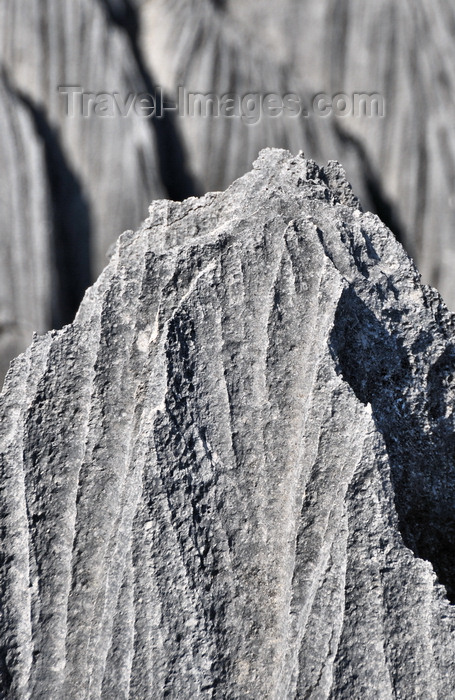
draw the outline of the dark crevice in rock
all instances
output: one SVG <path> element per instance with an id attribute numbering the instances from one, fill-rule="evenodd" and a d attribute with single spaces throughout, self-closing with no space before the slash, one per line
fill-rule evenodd
<path id="1" fill-rule="evenodd" d="M 68 159 L 63 151 L 59 137 L 54 128 L 49 123 L 44 111 L 25 95 L 18 92 L 18 96 L 31 115 L 37 133 L 44 147 L 45 161 L 52 202 L 52 216 L 51 227 L 53 234 L 52 252 L 53 256 L 51 269 L 53 290 L 51 316 L 52 327 L 59 328 L 73 320 L 85 292 L 92 281 L 90 244 L 92 228 L 90 206 L 79 179 L 72 169 Z"/>
<path id="2" fill-rule="evenodd" d="M 103 3 L 108 13 L 110 18 L 116 25 L 125 30 L 136 44 L 139 32 L 139 24 L 137 12 L 135 8 L 129 0 L 104 0 Z"/>
<path id="3" fill-rule="evenodd" d="M 161 115 L 146 120 L 153 131 L 158 155 L 160 177 L 170 199 L 180 201 L 191 196 L 196 196 L 203 194 L 188 169 L 183 144 L 172 114 L 164 108 L 172 103 L 165 95 L 162 100 L 156 85 L 146 65 L 139 43 L 139 20 L 137 10 L 130 0 L 106 0 L 104 4 L 112 22 L 124 30 L 128 37 L 137 68 L 146 90 L 156 101 L 156 114 Z"/>
<path id="4" fill-rule="evenodd" d="M 359 162 L 361 165 L 366 191 L 371 203 L 372 208 L 383 222 L 395 235 L 402 245 L 406 245 L 411 255 L 416 255 L 410 242 L 406 238 L 405 231 L 401 222 L 397 211 L 384 192 L 381 182 L 380 176 L 375 171 L 365 147 L 361 140 L 353 135 L 347 133 L 338 126 L 335 126 L 335 132 L 338 138 L 343 145 L 353 149 Z"/>
<path id="5" fill-rule="evenodd" d="M 211 0 L 213 5 L 218 9 L 221 10 L 225 11 L 226 9 L 227 0 Z"/>
<path id="6" fill-rule="evenodd" d="M 455 604 L 455 474 L 453 458 L 455 446 L 452 421 L 445 418 L 446 406 L 443 382 L 451 382 L 455 373 L 455 348 L 450 346 L 432 367 L 428 375 L 426 395 L 415 397 L 412 392 L 415 381 L 415 370 L 411 366 L 408 355 L 399 338 L 389 333 L 350 286 L 343 293 L 338 306 L 330 341 L 331 351 L 342 375 L 362 403 L 370 403 L 375 423 L 384 439 L 390 461 L 391 475 L 400 530 L 404 543 L 416 556 L 430 561 L 440 582 L 445 586 L 449 600 Z M 427 410 L 435 425 L 431 431 L 425 430 L 422 417 Z"/>
<path id="7" fill-rule="evenodd" d="M 6 649 L 3 646 L 0 650 L 0 699 L 4 699 L 8 698 L 8 693 L 11 687 L 12 677 L 8 669 Z"/>

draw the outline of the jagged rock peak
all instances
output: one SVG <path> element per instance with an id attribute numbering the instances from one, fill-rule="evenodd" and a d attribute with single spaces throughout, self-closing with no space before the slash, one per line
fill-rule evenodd
<path id="1" fill-rule="evenodd" d="M 285 151 L 265 150 L 250 172 L 225 191 L 179 202 L 156 201 L 140 231 L 123 233 L 104 272 L 87 293 L 73 324 L 39 338 L 11 365 L 0 402 L 1 510 L 3 536 L 0 697 L 39 700 L 176 698 L 283 699 L 450 698 L 454 693 L 455 500 L 453 411 L 455 364 L 454 323 L 436 291 L 421 285 L 418 273 L 400 245 L 376 216 L 362 212 L 338 164 L 322 167 Z"/>

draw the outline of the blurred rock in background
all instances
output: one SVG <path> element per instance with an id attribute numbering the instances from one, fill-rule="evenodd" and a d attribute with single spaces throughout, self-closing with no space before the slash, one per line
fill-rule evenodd
<path id="1" fill-rule="evenodd" d="M 281 146 L 319 160 L 340 159 L 365 209 L 376 211 L 414 257 L 425 281 L 438 287 L 449 306 L 455 309 L 455 279 L 452 273 L 455 257 L 455 148 L 454 123 L 455 4 L 444 0 L 364 3 L 360 0 L 253 0 L 40 0 L 3 0 L 0 6 L 0 59 L 2 75 L 0 114 L 0 154 L 2 169 L 0 184 L 0 371 L 3 375 L 10 359 L 26 346 L 33 334 L 71 321 L 87 286 L 105 265 L 107 249 L 124 229 L 136 226 L 146 217 L 148 204 L 158 198 L 180 199 L 214 189 L 223 189 L 247 170 L 263 146 Z M 118 95 L 121 101 L 146 92 L 170 108 L 182 88 L 188 91 L 236 96 L 296 93 L 308 111 L 308 117 L 285 114 L 254 119 L 183 115 L 166 108 L 160 117 L 144 118 L 131 108 L 126 116 L 96 113 L 68 115 L 68 101 L 81 98 L 58 90 L 66 85 L 94 94 Z M 373 93 L 382 97 L 385 113 L 383 117 L 351 114 L 322 116 L 312 109 L 314 97 L 321 92 L 328 96 Z"/>

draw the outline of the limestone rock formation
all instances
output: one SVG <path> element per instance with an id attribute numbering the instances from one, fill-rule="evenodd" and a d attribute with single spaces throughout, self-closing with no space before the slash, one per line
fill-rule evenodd
<path id="1" fill-rule="evenodd" d="M 271 52 L 275 53 L 278 43 L 288 48 L 288 58 L 306 81 L 312 80 L 314 90 L 324 90 L 331 94 L 341 92 L 351 95 L 356 91 L 375 91 L 384 97 L 386 109 L 383 119 L 364 119 L 353 116 L 336 120 L 352 149 L 365 156 L 391 209 L 404 244 L 416 260 L 424 279 L 438 287 L 447 303 L 454 306 L 455 282 L 453 272 L 455 261 L 455 142 L 451 125 L 455 108 L 454 49 L 455 4 L 437 0 L 433 3 L 385 0 L 367 4 L 359 0 L 324 0 L 320 4 L 305 0 L 300 3 L 284 2 L 276 22 L 270 19 L 277 11 L 271 0 L 263 0 L 258 3 L 243 3 L 241 12 L 258 12 L 262 18 L 260 32 Z M 227 0 L 236 17 L 242 4 L 237 0 Z M 244 17 L 241 24 L 258 28 L 257 19 Z M 292 26 L 294 41 L 287 40 Z M 275 41 L 269 36 L 274 25 Z"/>
<path id="2" fill-rule="evenodd" d="M 33 309 L 40 303 L 39 322 L 32 319 L 33 330 L 60 326 L 72 320 L 84 290 L 104 266 L 106 252 L 122 230 L 139 225 L 151 199 L 166 197 L 177 200 L 213 189 L 224 189 L 249 169 L 259 150 L 266 145 L 301 150 L 320 163 L 335 157 L 342 162 L 364 209 L 375 211 L 396 234 L 417 263 L 425 281 L 437 286 L 449 306 L 455 309 L 455 237 L 455 143 L 451 126 L 455 109 L 453 77 L 455 9 L 447 0 L 403 0 L 399 6 L 392 0 L 365 3 L 361 0 L 254 0 L 42 0 L 30 6 L 29 0 L 3 0 L 0 4 L 0 72 L 10 86 L 19 115 L 27 112 L 35 133 L 30 133 L 30 151 L 44 154 L 43 167 L 29 166 L 25 177 L 19 159 L 5 159 L 8 168 L 3 185 L 7 208 L 13 200 L 15 186 L 24 176 L 23 201 L 30 189 L 46 191 L 49 202 L 45 244 L 30 265 L 51 281 L 51 293 L 35 297 L 19 266 L 4 304 L 10 325 L 23 325 L 22 303 Z M 161 119 L 139 117 L 128 100 L 145 92 L 158 98 L 171 107 L 181 86 L 190 92 L 255 96 L 297 94 L 309 116 L 299 118 L 285 113 L 281 117 L 215 118 L 164 111 Z M 381 119 L 358 116 L 323 117 L 314 113 L 311 100 L 322 91 L 329 99 L 337 94 L 376 93 L 384 99 L 385 111 Z M 87 106 L 90 117 L 81 116 L 79 92 L 75 97 L 76 115 L 69 117 L 60 87 L 76 86 L 87 95 L 117 95 L 120 107 L 112 118 Z M 0 219 L 0 247 L 7 249 L 22 245 L 24 212 L 16 211 Z M 17 333 L 14 342 L 0 327 L 0 382 L 12 353 L 25 347 L 26 337 Z M 2 112 L 1 140 L 14 150 L 15 129 Z"/>
<path id="3" fill-rule="evenodd" d="M 26 0 L 4 0 L 0 5 L 0 73 L 9 90 L 1 89 L 0 124 L 0 151 L 3 172 L 0 207 L 0 245 L 6 273 L 0 276 L 1 305 L 0 336 L 0 384 L 12 357 L 26 348 L 34 330 L 39 333 L 72 321 L 86 289 L 105 265 L 107 251 L 125 228 L 138 226 L 145 217 L 150 200 L 163 197 L 180 198 L 196 193 L 187 176 L 179 141 L 168 118 L 157 120 L 143 118 L 130 99 L 155 91 L 151 76 L 142 68 L 139 53 L 124 27 L 117 24 L 119 8 L 109 7 L 101 0 L 43 0 L 32 5 Z M 119 108 L 113 113 L 95 109 L 89 97 L 100 93 L 117 96 Z M 13 341 L 8 328 L 23 329 L 25 323 L 28 331 L 15 332 Z M 9 326 L 2 324 L 6 315 Z"/>
<path id="4" fill-rule="evenodd" d="M 86 295 L 73 324 L 35 339 L 27 352 L 14 361 L 1 396 L 0 421 L 2 549 L 1 570 L 1 697 L 17 700 L 195 698 L 264 699 L 304 698 L 342 700 L 451 698 L 455 690 L 455 598 L 454 320 L 435 291 L 425 286 L 400 244 L 375 215 L 362 213 L 340 166 L 332 162 L 325 167 L 278 149 L 262 152 L 253 170 L 225 191 L 179 202 L 156 201 L 140 231 L 123 233 L 106 269 Z"/>
<path id="5" fill-rule="evenodd" d="M 296 91 L 309 106 L 314 95 L 324 93 L 328 99 L 342 92 L 350 100 L 355 93 L 376 93 L 383 98 L 385 107 L 383 118 L 362 117 L 349 111 L 344 117 L 317 117 L 310 108 L 308 119 L 296 120 L 263 119 L 253 127 L 219 120 L 183 120 L 182 127 L 197 175 L 210 187 L 224 187 L 245 171 L 250 152 L 258 145 L 300 148 L 316 160 L 336 158 L 342 161 L 352 183 L 366 209 L 372 207 L 390 225 L 417 262 L 425 280 L 438 287 L 449 306 L 455 305 L 455 236 L 455 143 L 452 126 L 455 111 L 454 50 L 455 5 L 442 0 L 436 2 L 380 0 L 374 3 L 361 0 L 284 0 L 278 3 L 273 0 L 144 0 L 140 5 L 143 49 L 157 78 L 171 91 L 184 84 L 190 90 L 224 92 L 230 89 L 238 94 Z M 218 149 L 229 145 L 221 159 Z"/>
<path id="6" fill-rule="evenodd" d="M 145 60 L 156 80 L 166 89 L 170 100 L 180 104 L 181 113 L 178 123 L 189 158 L 192 173 L 203 191 L 225 188 L 248 170 L 262 147 L 281 147 L 296 152 L 301 148 L 314 159 L 326 159 L 336 154 L 356 177 L 357 190 L 364 204 L 368 204 L 368 189 L 364 187 L 362 173 L 358 172 L 358 158 L 338 137 L 329 119 L 315 119 L 310 111 L 307 118 L 300 118 L 285 109 L 275 117 L 264 116 L 263 100 L 266 95 L 284 96 L 290 94 L 297 96 L 302 111 L 310 107 L 312 94 L 307 88 L 311 81 L 299 80 L 294 68 L 279 61 L 279 49 L 263 45 L 264 22 L 259 19 L 248 32 L 247 26 L 225 9 L 221 12 L 220 3 L 209 0 L 145 0 L 139 7 L 140 32 L 139 38 Z M 196 106 L 192 111 L 179 94 L 179 88 L 192 95 L 215 95 L 218 106 L 225 95 L 232 95 L 240 100 L 251 94 L 250 112 L 244 107 L 236 109 L 237 117 L 223 116 L 221 108 L 215 117 Z M 274 19 L 280 11 L 276 4 L 268 13 Z"/>
<path id="7" fill-rule="evenodd" d="M 7 69 L 10 82 L 28 98 L 32 114 L 41 109 L 49 126 L 57 131 L 56 137 L 66 162 L 78 179 L 79 188 L 87 200 L 88 222 L 80 221 L 80 236 L 89 235 L 93 270 L 97 273 L 104 269 L 106 250 L 128 226 L 138 225 L 145 216 L 151 199 L 166 195 L 160 176 L 160 166 L 154 129 L 150 122 L 137 115 L 134 109 L 125 109 L 126 115 L 113 118 L 94 114 L 93 105 L 87 98 L 85 111 L 80 93 L 67 95 L 66 87 L 71 86 L 87 94 L 117 93 L 120 100 L 127 101 L 128 95 L 143 93 L 147 90 L 126 35 L 111 22 L 102 2 L 85 0 L 45 0 L 30 7 L 28 0 L 5 0 L 0 7 L 0 62 Z M 43 140 L 48 143 L 49 137 L 43 134 Z"/>

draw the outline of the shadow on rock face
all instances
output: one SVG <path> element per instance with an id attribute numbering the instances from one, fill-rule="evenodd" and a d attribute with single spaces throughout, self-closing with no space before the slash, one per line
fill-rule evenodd
<path id="1" fill-rule="evenodd" d="M 330 340 L 330 347 L 339 371 L 361 402 L 371 404 L 374 421 L 384 440 L 390 462 L 391 476 L 400 531 L 405 545 L 417 556 L 431 562 L 440 582 L 446 587 L 449 600 L 455 604 L 455 480 L 454 457 L 455 439 L 451 415 L 447 417 L 448 387 L 455 370 L 455 349 L 451 345 L 432 367 L 425 382 L 415 382 L 420 371 L 418 365 L 411 367 L 408 355 L 398 336 L 391 334 L 350 287 L 344 291 L 339 303 Z M 415 387 L 420 384 L 422 390 L 416 394 Z"/>
<path id="2" fill-rule="evenodd" d="M 49 261 L 53 277 L 53 295 L 51 315 L 52 327 L 59 328 L 73 320 L 85 292 L 92 282 L 90 249 L 92 228 L 90 205 L 84 193 L 82 184 L 72 168 L 60 142 L 57 132 L 50 124 L 43 110 L 38 107 L 25 95 L 18 93 L 23 103 L 28 109 L 44 148 L 46 166 L 52 201 L 52 228 L 53 232 L 52 249 L 53 260 Z"/>
<path id="3" fill-rule="evenodd" d="M 160 93 L 146 64 L 141 50 L 139 37 L 140 29 L 140 20 L 135 3 L 130 0 L 105 0 L 105 7 L 108 12 L 110 19 L 116 26 L 125 32 L 129 39 L 131 49 L 136 62 L 136 67 L 147 91 L 151 95 L 157 100 L 157 112 L 161 117 L 146 120 L 152 130 L 157 150 L 159 172 L 161 180 L 167 192 L 168 197 L 175 201 L 181 201 L 186 198 L 203 194 L 188 165 L 183 141 L 172 112 L 166 109 L 164 103 L 171 102 L 166 95 L 161 103 Z"/>

